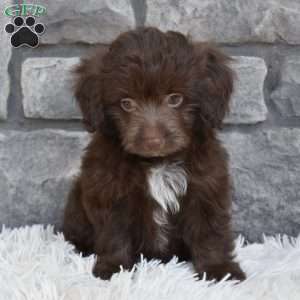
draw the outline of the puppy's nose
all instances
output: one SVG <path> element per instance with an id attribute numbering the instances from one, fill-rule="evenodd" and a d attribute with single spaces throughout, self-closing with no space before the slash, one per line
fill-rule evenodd
<path id="1" fill-rule="evenodd" d="M 161 138 L 150 138 L 145 141 L 145 143 L 146 147 L 150 150 L 158 150 L 162 147 L 163 141 Z"/>
<path id="2" fill-rule="evenodd" d="M 144 130 L 143 135 L 143 143 L 145 148 L 149 151 L 157 151 L 161 149 L 163 145 L 164 141 L 162 129 L 157 126 L 152 126 L 148 125 Z"/>

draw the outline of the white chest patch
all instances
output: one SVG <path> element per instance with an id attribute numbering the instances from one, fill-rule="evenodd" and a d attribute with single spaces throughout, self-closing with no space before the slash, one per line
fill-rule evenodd
<path id="1" fill-rule="evenodd" d="M 186 193 L 187 187 L 187 175 L 181 163 L 174 163 L 170 164 L 165 164 L 151 169 L 148 176 L 148 180 L 149 190 L 152 197 L 156 200 L 160 207 L 153 212 L 153 218 L 154 222 L 158 225 L 157 228 L 156 244 L 159 251 L 164 251 L 167 249 L 168 241 L 168 212 L 175 213 L 180 210 L 180 204 L 178 198 Z"/>
<path id="2" fill-rule="evenodd" d="M 181 163 L 173 163 L 169 164 L 164 164 L 157 167 L 151 169 L 148 178 L 149 189 L 152 196 L 166 213 L 168 210 L 172 213 L 178 212 L 180 208 L 180 204 L 177 197 L 183 196 L 186 192 L 187 188 L 187 175 Z"/>

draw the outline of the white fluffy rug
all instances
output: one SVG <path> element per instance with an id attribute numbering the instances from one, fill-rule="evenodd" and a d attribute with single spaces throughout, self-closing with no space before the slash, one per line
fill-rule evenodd
<path id="1" fill-rule="evenodd" d="M 35 226 L 11 230 L 3 228 L 0 237 L 0 300 L 7 300 L 118 300 L 146 300 L 150 299 L 165 300 L 191 300 L 195 299 L 216 300 L 249 300 L 300 300 L 300 236 L 296 239 L 290 239 L 286 237 L 264 238 L 264 244 L 258 244 L 246 245 L 241 237 L 237 241 L 237 259 L 249 277 L 246 281 L 238 285 L 231 281 L 224 281 L 217 284 L 203 280 L 198 281 L 194 279 L 191 266 L 187 264 L 178 264 L 175 257 L 169 264 L 163 265 L 156 261 L 147 262 L 143 259 L 137 266 L 135 272 L 122 271 L 118 274 L 114 275 L 111 281 L 104 281 L 94 278 L 91 273 L 94 262 L 94 257 L 83 258 L 74 253 L 72 246 L 65 242 L 61 234 L 55 235 L 51 226 L 45 228 L 36 224 Z"/>

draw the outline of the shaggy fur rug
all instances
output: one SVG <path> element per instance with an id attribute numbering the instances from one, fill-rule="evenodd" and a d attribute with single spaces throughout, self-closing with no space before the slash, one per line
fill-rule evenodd
<path id="1" fill-rule="evenodd" d="M 65 242 L 61 234 L 54 234 L 52 226 L 45 227 L 38 225 L 34 226 L 10 230 L 3 227 L 0 237 L 0 300 L 7 300 L 126 300 L 168 300 L 191 300 L 195 299 L 216 300 L 249 300 L 300 300 L 300 236 L 296 239 L 285 237 L 264 237 L 263 244 L 252 244 L 246 245 L 242 238 L 238 239 L 236 245 L 237 259 L 248 276 L 247 280 L 239 284 L 233 281 L 224 281 L 217 283 L 205 281 L 205 278 L 197 281 L 193 275 L 193 270 L 189 263 L 177 263 L 175 258 L 166 265 L 161 264 L 157 261 L 145 261 L 142 257 L 140 262 L 133 272 L 123 271 L 114 275 L 110 281 L 103 281 L 93 277 L 91 271 L 95 260 L 93 256 L 83 258 L 74 252 L 73 246 Z"/>

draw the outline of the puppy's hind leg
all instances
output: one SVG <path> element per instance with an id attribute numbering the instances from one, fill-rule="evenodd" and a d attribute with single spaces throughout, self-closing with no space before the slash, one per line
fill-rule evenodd
<path id="1" fill-rule="evenodd" d="M 83 206 L 81 202 L 81 190 L 80 185 L 78 179 L 74 184 L 69 194 L 64 212 L 63 231 L 65 239 L 73 244 L 80 253 L 81 251 L 84 256 L 89 255 L 92 253 L 94 245 L 93 243 L 94 237 L 93 227 L 89 222 L 85 213 Z"/>

